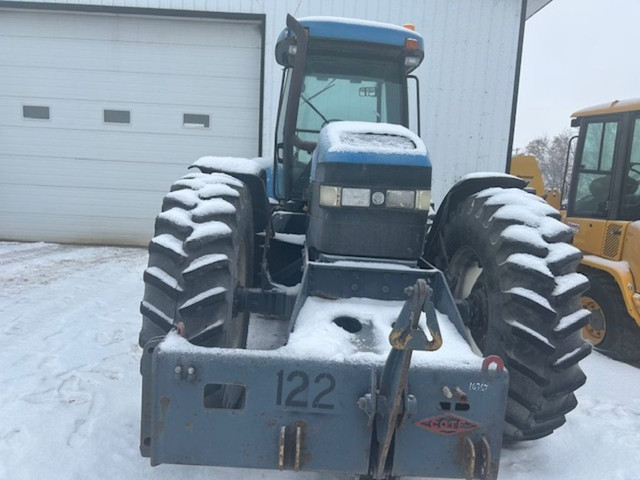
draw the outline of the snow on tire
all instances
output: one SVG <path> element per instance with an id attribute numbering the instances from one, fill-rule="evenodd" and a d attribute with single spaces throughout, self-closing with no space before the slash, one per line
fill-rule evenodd
<path id="1" fill-rule="evenodd" d="M 246 345 L 248 314 L 233 315 L 233 297 L 236 286 L 250 283 L 253 247 L 253 236 L 251 201 L 248 190 L 241 181 L 222 173 L 206 174 L 198 172 L 188 174 L 172 185 L 171 190 L 163 200 L 162 211 L 156 219 L 154 236 L 149 245 L 149 264 L 144 273 L 145 292 L 141 306 L 143 322 L 138 343 L 142 346 L 153 337 L 162 336 L 181 323 L 184 327 L 184 334 L 192 343 L 205 346 L 242 347 Z"/>
<path id="2" fill-rule="evenodd" d="M 559 221 L 559 213 L 540 199 L 520 189 L 491 188 L 475 194 L 462 201 L 445 222 L 440 232 L 440 249 L 430 261 L 445 272 L 454 297 L 468 307 L 467 325 L 482 355 L 497 354 L 504 359 L 510 374 L 509 395 L 506 414 L 505 440 L 530 440 L 548 435 L 565 422 L 565 415 L 578 404 L 573 392 L 585 382 L 585 376 L 577 363 L 590 352 L 590 346 L 582 340 L 580 331 L 587 321 L 589 312 L 581 308 L 581 295 L 588 287 L 587 278 L 575 272 L 582 254 L 568 243 L 572 237 L 572 230 Z"/>

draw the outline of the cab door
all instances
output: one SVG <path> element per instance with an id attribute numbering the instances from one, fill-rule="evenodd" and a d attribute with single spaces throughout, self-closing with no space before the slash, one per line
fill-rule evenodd
<path id="1" fill-rule="evenodd" d="M 614 187 L 614 159 L 620 149 L 619 142 L 620 119 L 613 117 L 599 118 L 583 118 L 579 136 L 577 153 L 573 171 L 573 176 L 566 221 L 574 231 L 574 245 L 586 253 L 601 255 L 608 221 L 613 213 L 615 206 L 613 201 Z"/>

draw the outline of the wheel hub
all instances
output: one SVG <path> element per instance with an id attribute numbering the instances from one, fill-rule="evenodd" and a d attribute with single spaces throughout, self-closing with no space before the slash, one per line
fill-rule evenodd
<path id="1" fill-rule="evenodd" d="M 479 280 L 469 296 L 466 300 L 469 306 L 469 319 L 468 327 L 480 350 L 484 350 L 486 333 L 488 329 L 488 298 L 486 288 L 484 281 Z"/>
<path id="2" fill-rule="evenodd" d="M 606 332 L 606 319 L 602 309 L 598 303 L 593 298 L 586 296 L 582 297 L 582 306 L 591 312 L 589 319 L 589 323 L 582 329 L 583 337 L 589 342 L 594 345 L 600 344 L 604 339 Z"/>
<path id="3" fill-rule="evenodd" d="M 464 247 L 457 251 L 449 265 L 449 283 L 463 320 L 480 351 L 484 350 L 486 337 L 488 329 L 488 297 L 486 285 L 482 274 L 483 269 L 476 253 L 470 247 Z"/>

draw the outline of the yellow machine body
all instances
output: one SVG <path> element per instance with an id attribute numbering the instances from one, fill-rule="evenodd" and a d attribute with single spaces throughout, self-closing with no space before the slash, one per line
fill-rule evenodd
<path id="1" fill-rule="evenodd" d="M 571 218 L 564 217 L 565 222 L 574 230 L 574 243 L 584 254 L 582 264 L 587 267 L 600 270 L 610 275 L 615 281 L 625 302 L 625 306 L 629 315 L 635 320 L 636 324 L 640 327 L 640 297 L 638 280 L 640 280 L 640 222 L 615 222 L 571 217 Z"/>
<path id="2" fill-rule="evenodd" d="M 537 195 L 543 198 L 551 205 L 559 210 L 561 207 L 561 192 L 557 189 L 546 190 L 544 181 L 536 156 L 520 154 L 512 157 L 510 173 L 528 182 L 530 188 L 534 189 Z"/>

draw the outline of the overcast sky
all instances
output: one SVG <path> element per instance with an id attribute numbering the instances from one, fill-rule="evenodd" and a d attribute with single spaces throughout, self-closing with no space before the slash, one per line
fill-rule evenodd
<path id="1" fill-rule="evenodd" d="M 524 147 L 530 140 L 545 133 L 551 136 L 569 127 L 571 113 L 581 108 L 620 99 L 640 97 L 640 0 L 554 0 L 526 22 L 515 132 L 514 147 Z"/>

